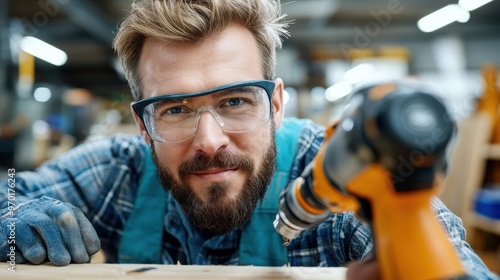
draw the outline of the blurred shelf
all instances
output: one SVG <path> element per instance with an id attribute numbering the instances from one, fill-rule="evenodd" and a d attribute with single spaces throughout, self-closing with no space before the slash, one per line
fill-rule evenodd
<path id="1" fill-rule="evenodd" d="M 483 150 L 483 154 L 486 159 L 499 160 L 500 160 L 500 144 L 489 144 L 491 145 L 486 145 Z"/>
<path id="2" fill-rule="evenodd" d="M 470 216 L 469 221 L 477 228 L 487 232 L 492 233 L 499 235 L 500 235 L 500 220 L 490 218 L 480 215 L 476 213 L 471 213 Z"/>

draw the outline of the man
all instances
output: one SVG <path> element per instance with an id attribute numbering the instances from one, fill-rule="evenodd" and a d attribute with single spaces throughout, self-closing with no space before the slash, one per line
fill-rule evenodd
<path id="1" fill-rule="evenodd" d="M 262 248 L 275 232 L 264 232 L 266 203 L 277 200 L 276 194 L 290 180 L 299 176 L 304 168 L 314 157 L 323 139 L 323 128 L 310 122 L 283 119 L 283 80 L 274 77 L 275 49 L 281 45 L 280 36 L 286 33 L 278 2 L 261 0 L 176 1 L 143 0 L 134 2 L 130 16 L 123 22 L 113 44 L 122 61 L 135 101 L 131 108 L 142 137 L 116 136 L 110 139 L 83 144 L 62 157 L 47 163 L 36 171 L 16 174 L 16 207 L 12 213 L 6 209 L 1 213 L 0 258 L 4 261 L 8 253 L 7 236 L 9 214 L 17 215 L 16 248 L 18 256 L 34 264 L 50 261 L 57 265 L 86 262 L 102 245 L 107 262 L 138 262 L 200 264 L 250 264 L 308 266 L 342 266 L 353 260 L 361 260 L 369 256 L 373 248 L 368 227 L 360 222 L 350 213 L 336 214 L 316 228 L 305 232 L 285 249 L 269 250 Z M 466 243 L 460 221 L 441 204 L 436 203 L 438 218 L 447 228 L 465 266 L 471 275 L 484 279 L 493 277 Z M 1 192 L 1 208 L 8 207 L 6 192 Z M 5 190 L 8 182 L 3 182 L 0 187 Z M 165 191 L 156 182 L 158 177 Z"/>

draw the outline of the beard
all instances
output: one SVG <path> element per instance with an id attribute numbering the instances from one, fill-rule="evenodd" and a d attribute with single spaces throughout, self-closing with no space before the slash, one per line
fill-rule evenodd
<path id="1" fill-rule="evenodd" d="M 157 168 L 159 178 L 165 190 L 169 191 L 177 201 L 192 224 L 202 234 L 214 235 L 225 234 L 250 220 L 257 203 L 264 196 L 275 170 L 276 155 L 275 132 L 275 125 L 271 118 L 271 139 L 269 147 L 263 156 L 261 167 L 255 173 L 255 163 L 248 156 L 231 153 L 224 150 L 217 152 L 215 156 L 211 158 L 203 154 L 197 154 L 181 163 L 178 168 L 179 182 L 175 179 L 172 171 L 162 165 L 156 153 L 153 140 L 151 144 L 152 156 Z M 235 167 L 246 172 L 248 176 L 241 191 L 234 200 L 226 197 L 231 187 L 229 182 L 223 182 L 211 183 L 204 186 L 207 190 L 208 197 L 204 200 L 200 199 L 189 185 L 186 180 L 190 173 L 215 168 L 233 168 Z"/>

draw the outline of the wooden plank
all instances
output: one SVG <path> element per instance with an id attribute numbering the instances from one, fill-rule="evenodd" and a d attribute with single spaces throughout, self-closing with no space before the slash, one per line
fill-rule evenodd
<path id="1" fill-rule="evenodd" d="M 471 216 L 469 219 L 475 227 L 487 232 L 495 234 L 500 235 L 500 220 L 497 220 L 486 217 L 478 214 L 472 213 L 471 212 Z"/>
<path id="2" fill-rule="evenodd" d="M 500 160 L 500 144 L 492 144 L 485 146 L 485 148 L 484 155 L 486 159 L 496 160 Z"/>
<path id="3" fill-rule="evenodd" d="M 220 266 L 162 265 L 144 265 L 136 264 L 132 265 L 110 264 L 71 264 L 67 266 L 60 267 L 56 267 L 50 264 L 34 265 L 24 265 L 20 264 L 16 265 L 14 273 L 8 270 L 9 264 L 4 262 L 0 264 L 0 279 L 23 280 L 41 280 L 66 279 L 77 280 L 132 279 L 184 279 L 188 280 L 197 279 L 209 280 L 230 279 L 240 279 L 244 280 L 257 279 L 290 279 L 299 280 L 303 279 L 334 280 L 345 280 L 346 268 L 302 267 L 267 267 L 245 266 Z M 145 271 L 137 272 L 142 269 Z"/>
<path id="4" fill-rule="evenodd" d="M 443 191 L 439 196 L 452 212 L 456 214 L 463 219 L 464 225 L 467 229 L 470 224 L 468 220 L 468 215 L 472 210 L 473 198 L 476 191 L 480 188 L 483 178 L 486 166 L 486 162 L 484 158 L 484 148 L 489 142 L 491 134 L 490 125 L 491 127 L 491 120 L 487 114 L 477 113 L 462 121 L 458 127 L 458 134 L 451 158 L 449 168 L 446 177 Z"/>

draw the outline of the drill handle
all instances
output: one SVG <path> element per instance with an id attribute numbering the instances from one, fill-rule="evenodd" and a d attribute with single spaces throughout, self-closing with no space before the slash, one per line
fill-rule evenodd
<path id="1" fill-rule="evenodd" d="M 376 250 L 375 255 L 380 266 L 383 279 L 407 279 L 411 280 L 426 279 L 447 279 L 466 275 L 458 256 L 444 229 L 435 216 L 430 204 L 430 200 L 435 194 L 435 188 L 420 189 L 404 192 L 394 191 L 394 186 L 389 172 L 379 164 L 372 164 L 347 184 L 347 189 L 352 195 L 369 201 L 371 207 L 373 236 Z"/>

